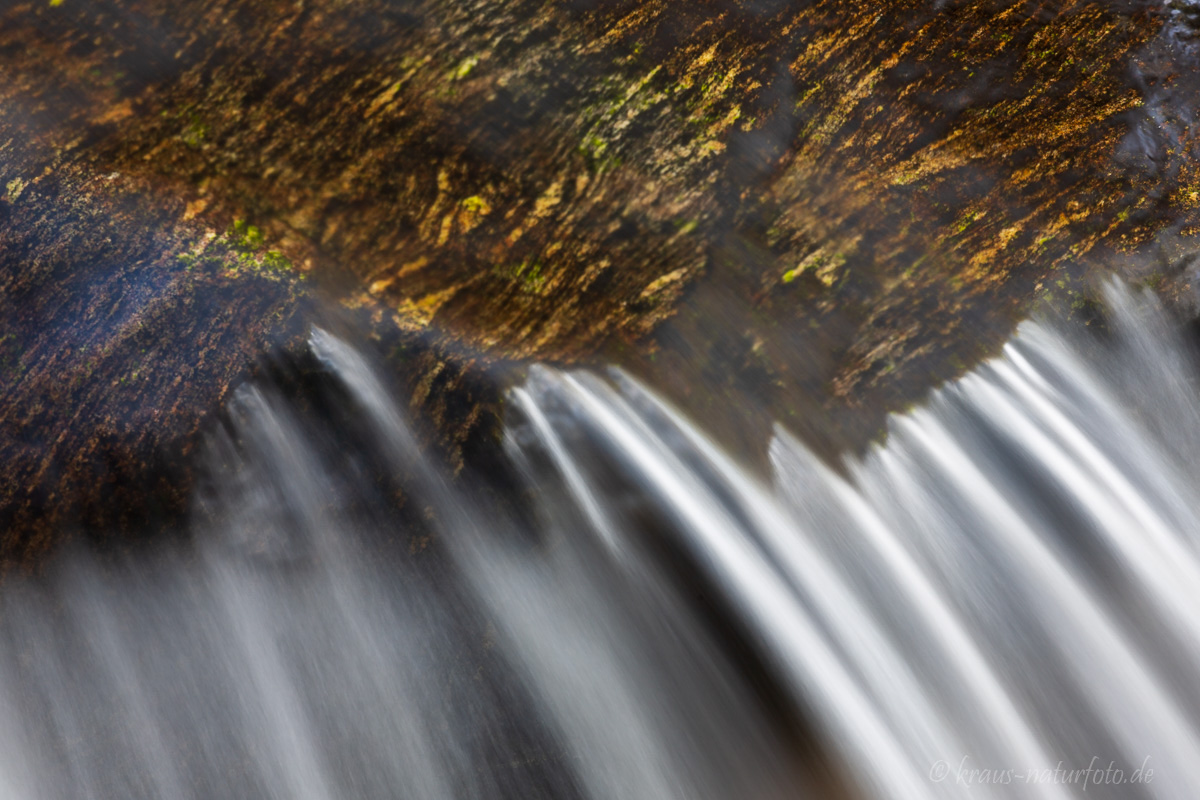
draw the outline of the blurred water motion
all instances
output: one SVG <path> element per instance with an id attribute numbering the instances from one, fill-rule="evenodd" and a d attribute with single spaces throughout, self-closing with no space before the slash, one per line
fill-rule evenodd
<path id="1" fill-rule="evenodd" d="M 634 379 L 536 368 L 511 393 L 505 449 L 511 481 L 451 480 L 424 456 L 383 375 L 347 340 L 314 329 L 309 346 L 326 383 L 316 395 L 296 397 L 263 380 L 233 398 L 225 427 L 210 436 L 191 539 L 122 561 L 72 554 L 44 579 L 11 580 L 3 589 L 0 629 L 0 798 L 680 798 L 1195 797 L 1200 749 L 1196 676 L 1200 673 L 1200 496 L 1194 482 L 1200 447 L 1197 371 L 1181 334 L 1149 297 L 1111 286 L 1103 337 L 1027 322 L 1002 355 L 891 423 L 886 442 L 832 469 L 781 428 L 770 446 L 774 482 L 759 479 Z"/>

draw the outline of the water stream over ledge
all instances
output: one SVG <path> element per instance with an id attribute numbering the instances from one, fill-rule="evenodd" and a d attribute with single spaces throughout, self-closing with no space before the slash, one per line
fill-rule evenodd
<path id="1" fill-rule="evenodd" d="M 545 798 L 646 799 L 1037 797 L 1195 798 L 1200 779 L 1200 557 L 1200 408 L 1197 371 L 1182 335 L 1150 298 L 1111 286 L 1106 334 L 1100 338 L 1026 322 L 1001 356 L 892 422 L 885 443 L 833 470 L 780 427 L 770 446 L 773 481 L 761 481 L 645 387 L 623 374 L 564 373 L 538 366 L 512 392 L 504 445 L 519 501 L 496 501 L 494 490 L 453 483 L 421 454 L 404 411 L 369 358 L 342 338 L 314 329 L 309 346 L 327 381 L 320 398 L 288 398 L 269 383 L 244 387 L 230 404 L 227 426 L 210 436 L 190 545 L 172 544 L 121 562 L 70 553 L 46 578 L 9 581 L 0 596 L 0 798 Z"/>

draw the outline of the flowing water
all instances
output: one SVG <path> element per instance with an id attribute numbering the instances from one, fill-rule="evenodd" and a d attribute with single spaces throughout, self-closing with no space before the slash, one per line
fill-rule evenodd
<path id="1" fill-rule="evenodd" d="M 267 379 L 240 389 L 207 445 L 191 535 L 124 559 L 71 553 L 44 578 L 8 581 L 0 598 L 0 798 L 592 798 L 596 800 L 734 798 L 1140 797 L 1194 799 L 1200 782 L 1200 490 L 1200 394 L 1190 346 L 1151 299 L 1113 286 L 1103 336 L 1027 322 L 999 357 L 892 421 L 884 442 L 831 468 L 780 427 L 770 444 L 770 477 L 750 471 L 629 375 L 533 369 L 509 394 L 504 480 L 451 480 L 421 453 L 414 430 L 381 371 L 345 339 L 314 328 L 300 394 Z"/>

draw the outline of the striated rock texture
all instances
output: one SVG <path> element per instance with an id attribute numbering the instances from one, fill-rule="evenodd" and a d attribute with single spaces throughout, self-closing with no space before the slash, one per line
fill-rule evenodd
<path id="1" fill-rule="evenodd" d="M 1187 17 L 1150 2 L 921 1 L 495 2 L 480 0 L 41 0 L 0 9 L 0 370 L 0 558 L 21 560 L 41 552 L 67 526 L 114 533 L 183 509 L 189 484 L 184 457 L 229 390 L 266 351 L 297 346 L 312 316 L 341 313 L 370 330 L 434 425 L 433 438 L 460 464 L 494 436 L 497 399 L 489 373 L 497 364 L 536 358 L 576 364 L 615 360 L 646 376 L 730 438 L 761 442 L 761 433 L 729 425 L 729 406 L 754 428 L 777 418 L 827 450 L 861 443 L 877 431 L 883 414 L 968 366 L 1003 339 L 1017 317 L 1046 295 L 1086 311 L 1085 276 L 1118 263 L 1149 277 L 1158 261 L 1127 255 L 1152 246 L 1187 253 L 1200 187 L 1186 107 Z M 1163 284 L 1183 298 L 1189 277 L 1173 255 Z"/>

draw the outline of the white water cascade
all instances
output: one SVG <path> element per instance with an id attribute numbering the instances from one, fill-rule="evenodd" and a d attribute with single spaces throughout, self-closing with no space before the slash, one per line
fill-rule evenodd
<path id="1" fill-rule="evenodd" d="M 595 800 L 1034 798 L 1195 798 L 1200 792 L 1200 379 L 1185 337 L 1149 297 L 1112 286 L 1103 338 L 1026 322 L 1000 356 L 890 422 L 886 440 L 831 467 L 780 427 L 769 446 L 771 477 L 748 470 L 651 391 L 625 374 L 566 373 L 538 366 L 509 394 L 504 491 L 451 479 L 426 457 L 384 374 L 345 339 L 314 329 L 311 369 L 324 376 L 317 396 L 297 400 L 265 382 L 241 389 L 209 442 L 191 535 L 123 557 L 69 553 L 45 576 L 0 585 L 0 799 L 127 798 L 591 798 Z"/>

